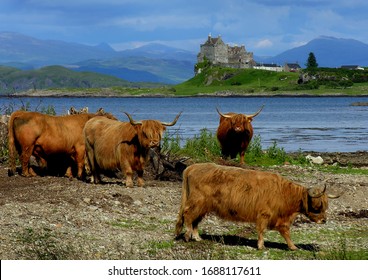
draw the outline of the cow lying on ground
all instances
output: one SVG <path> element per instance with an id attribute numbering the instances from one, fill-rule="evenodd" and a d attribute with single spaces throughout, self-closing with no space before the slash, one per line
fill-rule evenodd
<path id="1" fill-rule="evenodd" d="M 92 174 L 92 183 L 98 183 L 101 181 L 100 174 L 106 171 L 122 171 L 126 176 L 126 187 L 133 187 L 133 171 L 137 171 L 138 177 L 137 182 L 138 186 L 144 186 L 143 175 L 144 166 L 147 160 L 149 149 L 159 146 L 163 133 L 167 126 L 171 126 L 175 125 L 181 113 L 177 115 L 173 122 L 166 123 L 155 120 L 145 120 L 138 122 L 133 120 L 129 113 L 124 113 L 129 117 L 129 122 L 121 122 L 98 117 L 87 122 L 84 129 L 84 133 L 86 148 L 86 157 L 89 168 Z"/>
<path id="2" fill-rule="evenodd" d="M 16 111 L 11 115 L 8 128 L 9 159 L 10 167 L 8 172 L 9 176 L 14 175 L 16 168 L 15 161 L 16 151 L 19 153 L 23 176 L 36 176 L 36 174 L 30 165 L 30 158 L 33 154 L 42 166 L 47 164 L 48 159 L 65 157 L 71 163 L 75 163 L 77 167 L 77 174 L 78 178 L 82 177 L 84 167 L 85 147 L 83 133 L 83 129 L 86 122 L 93 117 L 100 116 L 99 114 L 82 114 L 62 116 L 52 116 L 36 112 Z M 72 170 L 72 166 L 68 166 L 65 176 L 73 177 Z M 112 115 L 106 113 L 105 117 L 115 119 Z"/>
<path id="3" fill-rule="evenodd" d="M 263 110 L 263 106 L 259 111 L 252 115 L 239 114 L 230 112 L 226 114 L 221 113 L 216 107 L 218 113 L 220 116 L 219 126 L 217 130 L 217 138 L 220 144 L 223 157 L 236 158 L 237 154 L 240 154 L 240 163 L 244 163 L 245 152 L 253 136 L 253 128 L 251 123 L 254 117 L 255 117 Z"/>
<path id="4" fill-rule="evenodd" d="M 321 223 L 326 223 L 326 211 L 328 204 L 328 197 L 336 198 L 325 193 L 325 189 L 313 188 L 308 189 L 292 182 L 276 174 L 267 172 L 248 170 L 236 167 L 222 166 L 208 163 L 190 165 L 183 173 L 182 198 L 181 205 L 176 226 L 176 235 L 179 236 L 184 225 L 186 226 L 185 241 L 192 239 L 197 241 L 201 240 L 198 231 L 198 224 L 206 214 L 213 213 L 222 218 L 228 220 L 255 223 L 258 236 L 258 249 L 265 249 L 263 235 L 266 228 L 278 230 L 291 250 L 297 249 L 290 238 L 290 226 L 299 213 L 306 215 L 312 222 Z"/>

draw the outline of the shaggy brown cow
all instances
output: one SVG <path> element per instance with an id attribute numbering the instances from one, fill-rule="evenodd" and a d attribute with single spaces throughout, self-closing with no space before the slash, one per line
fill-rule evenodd
<path id="1" fill-rule="evenodd" d="M 223 114 L 216 107 L 216 109 L 220 116 L 219 126 L 217 130 L 217 138 L 220 144 L 223 157 L 236 158 L 237 154 L 240 154 L 240 163 L 244 163 L 245 152 L 253 136 L 253 128 L 251 123 L 254 117 L 255 117 L 263 110 L 263 106 L 259 111 L 252 115 L 239 114 L 230 112 L 231 113 Z"/>
<path id="2" fill-rule="evenodd" d="M 326 223 L 326 211 L 328 204 L 328 198 L 338 198 L 325 194 L 325 188 L 322 190 L 316 187 L 308 189 L 292 182 L 276 174 L 267 172 L 248 170 L 236 167 L 222 166 L 210 163 L 192 164 L 184 171 L 183 178 L 181 205 L 176 226 L 176 236 L 180 235 L 184 223 L 187 229 L 184 237 L 187 242 L 192 238 L 197 241 L 201 240 L 198 231 L 198 224 L 207 213 L 213 213 L 226 220 L 238 221 L 255 223 L 258 234 L 258 249 L 265 249 L 263 235 L 266 228 L 278 230 L 291 250 L 298 249 L 291 240 L 289 230 L 293 221 L 299 213 L 306 215 L 312 222 L 321 223 Z"/>
<path id="3" fill-rule="evenodd" d="M 131 122 L 124 122 L 109 120 L 105 118 L 95 118 L 87 122 L 84 131 L 86 146 L 86 156 L 88 164 L 92 174 L 92 182 L 97 183 L 101 182 L 100 173 L 106 171 L 121 171 L 125 173 L 126 177 L 126 187 L 133 187 L 133 181 L 132 179 L 133 171 L 136 171 L 138 175 L 138 186 L 144 186 L 143 175 L 143 169 L 148 156 L 149 149 L 155 147 L 159 146 L 163 133 L 167 126 L 171 126 L 175 125 L 181 113 L 177 115 L 173 122 L 166 123 L 155 120 L 145 120 L 138 122 L 133 120 L 129 114 L 125 113 Z"/>
<path id="4" fill-rule="evenodd" d="M 11 116 L 8 128 L 9 158 L 10 168 L 8 172 L 9 176 L 14 175 L 16 168 L 15 163 L 16 149 L 19 155 L 21 163 L 23 176 L 36 176 L 36 174 L 30 165 L 30 158 L 33 154 L 44 166 L 47 160 L 56 157 L 65 159 L 71 164 L 75 162 L 77 166 L 77 174 L 78 178 L 82 177 L 84 165 L 85 149 L 83 133 L 83 129 L 86 122 L 90 119 L 97 116 L 102 116 L 99 114 L 83 114 L 63 116 L 52 116 L 36 112 L 16 111 Z M 65 176 L 73 177 L 72 171 L 72 167 L 68 166 Z M 107 113 L 105 117 L 116 119 L 116 118 Z"/>

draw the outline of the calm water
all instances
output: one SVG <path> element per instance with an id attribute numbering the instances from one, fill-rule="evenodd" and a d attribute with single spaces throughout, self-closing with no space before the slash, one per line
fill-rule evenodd
<path id="1" fill-rule="evenodd" d="M 121 120 L 126 121 L 125 111 L 131 114 L 135 120 L 148 119 L 156 119 L 167 122 L 172 121 L 179 111 L 184 111 L 178 122 L 174 127 L 168 129 L 169 133 L 179 133 L 184 139 L 199 134 L 201 129 L 206 128 L 215 134 L 219 121 L 219 117 L 216 111 L 217 106 L 224 114 L 231 111 L 240 113 L 253 114 L 264 104 L 264 109 L 253 121 L 254 133 L 261 137 L 262 147 L 266 148 L 275 141 L 287 151 L 296 151 L 300 149 L 304 151 L 336 151 L 347 152 L 361 150 L 368 150 L 368 106 L 350 106 L 354 102 L 368 102 L 368 97 L 320 97 L 316 98 L 292 97 L 264 97 L 230 98 L 208 97 L 206 98 L 0 98 L 0 108 L 3 114 L 4 108 L 10 105 L 17 109 L 23 104 L 28 104 L 31 110 L 40 109 L 49 105 L 53 105 L 58 114 L 64 114 L 72 106 L 78 109 L 87 106 L 90 112 L 94 112 L 101 107 L 112 113 Z"/>

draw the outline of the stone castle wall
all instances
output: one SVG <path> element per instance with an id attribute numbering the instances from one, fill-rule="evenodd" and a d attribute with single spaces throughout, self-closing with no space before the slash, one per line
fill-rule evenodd
<path id="1" fill-rule="evenodd" d="M 221 37 L 213 38 L 209 35 L 206 42 L 200 46 L 200 52 L 197 57 L 198 63 L 203 62 L 205 57 L 214 65 L 235 68 L 252 68 L 255 64 L 252 52 L 247 52 L 244 46 L 239 47 L 237 46 L 232 47 L 222 41 Z"/>

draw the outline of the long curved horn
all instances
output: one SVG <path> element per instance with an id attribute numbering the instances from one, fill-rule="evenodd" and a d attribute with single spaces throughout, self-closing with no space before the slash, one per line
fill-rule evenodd
<path id="1" fill-rule="evenodd" d="M 330 194 L 326 195 L 329 197 L 327 198 L 334 199 L 338 198 L 344 193 L 342 193 L 338 195 L 335 195 Z"/>
<path id="2" fill-rule="evenodd" d="M 262 110 L 264 107 L 264 105 L 262 105 L 262 106 L 255 114 L 251 115 L 246 115 L 247 118 L 253 118 L 257 116 Z"/>
<path id="3" fill-rule="evenodd" d="M 167 126 L 174 126 L 182 113 L 182 111 L 180 112 L 179 113 L 171 123 L 161 122 L 162 125 Z"/>
<path id="4" fill-rule="evenodd" d="M 218 108 L 216 106 L 216 109 L 219 115 L 225 118 L 231 118 L 231 116 L 229 115 L 224 114 L 220 112 Z"/>
<path id="5" fill-rule="evenodd" d="M 326 183 L 324 186 L 324 189 L 316 194 L 313 193 L 313 191 L 315 188 L 316 187 L 309 188 L 308 191 L 309 196 L 313 198 L 317 198 L 321 196 L 325 193 L 326 189 Z"/>
<path id="6" fill-rule="evenodd" d="M 131 114 L 129 114 L 126 112 L 124 112 L 127 116 L 128 117 L 131 124 L 134 125 L 142 124 L 142 122 L 136 121 L 134 121 L 130 115 Z"/>

